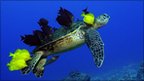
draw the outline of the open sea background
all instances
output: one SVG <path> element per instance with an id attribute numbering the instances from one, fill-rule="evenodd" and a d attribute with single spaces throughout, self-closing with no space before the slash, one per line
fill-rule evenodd
<path id="1" fill-rule="evenodd" d="M 101 75 L 103 74 L 122 67 L 125 66 L 132 64 L 138 64 L 142 62 L 144 58 L 143 57 L 143 22 L 143 13 L 143 1 L 1 1 L 1 13 L 0 20 L 1 18 L 0 41 L 0 64 L 1 62 L 0 69 L 1 73 L 0 78 L 2 80 L 61 80 L 65 78 L 71 71 L 78 71 L 86 73 L 92 76 L 97 75 Z M 110 19 L 107 25 L 99 29 L 98 28 L 99 34 L 100 33 L 105 45 L 105 59 L 103 64 L 101 68 L 97 68 L 94 63 L 92 55 L 86 44 L 85 44 L 78 48 L 67 52 L 61 53 L 61 55 L 59 59 L 55 62 L 45 67 L 45 69 L 43 77 L 39 78 L 37 78 L 31 73 L 27 75 L 22 75 L 20 71 L 9 71 L 7 66 L 5 65 L 12 59 L 9 57 L 9 53 L 14 51 L 19 48 L 22 49 L 26 49 L 30 51 L 32 51 L 34 47 L 27 46 L 27 45 L 23 43 L 20 39 L 20 35 L 31 34 L 33 30 L 40 29 L 39 24 L 38 26 L 37 22 L 40 18 L 44 18 L 48 19 L 50 25 L 54 27 L 60 27 L 60 26 L 56 21 L 57 14 L 60 7 L 62 7 L 72 12 L 76 21 L 77 17 L 78 19 L 82 19 L 81 15 L 83 8 L 84 10 L 87 6 L 88 7 L 88 11 L 93 12 L 96 17 L 101 14 L 105 13 L 109 14 L 111 18 Z"/>

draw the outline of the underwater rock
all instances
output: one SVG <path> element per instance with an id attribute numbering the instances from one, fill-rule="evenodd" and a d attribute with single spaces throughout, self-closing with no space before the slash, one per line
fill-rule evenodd
<path id="1" fill-rule="evenodd" d="M 85 73 L 77 72 L 72 72 L 67 76 L 69 77 L 67 77 L 62 81 L 134 81 L 132 80 L 137 81 L 144 81 L 144 62 L 140 63 L 142 64 L 130 64 L 126 66 L 125 66 L 122 68 L 117 69 L 113 70 L 110 70 L 112 71 L 106 73 L 93 76 L 91 76 Z"/>
<path id="2" fill-rule="evenodd" d="M 90 81 L 91 77 L 87 74 L 79 72 L 72 72 L 62 81 Z"/>
<path id="3" fill-rule="evenodd" d="M 137 81 L 144 81 L 144 62 L 143 62 L 139 64 L 130 64 L 126 66 L 125 66 L 122 68 L 117 69 L 113 70 L 112 70 L 109 72 L 102 74 L 91 76 L 87 74 L 79 72 L 72 72 L 67 76 L 69 77 L 67 77 L 62 81 L 134 81 L 132 80 Z"/>
<path id="4" fill-rule="evenodd" d="M 140 66 L 138 72 L 137 71 L 137 76 L 136 77 L 138 81 L 143 81 L 144 79 L 144 61 Z"/>
<path id="5" fill-rule="evenodd" d="M 93 76 L 92 78 L 91 76 L 91 81 L 97 80 L 96 81 L 98 80 L 99 81 L 109 80 L 112 81 L 132 81 L 130 80 L 134 81 L 132 80 L 137 81 L 144 81 L 144 62 L 141 64 L 131 64 L 127 65 L 122 68 L 117 69 L 109 71 L 109 72 Z"/>

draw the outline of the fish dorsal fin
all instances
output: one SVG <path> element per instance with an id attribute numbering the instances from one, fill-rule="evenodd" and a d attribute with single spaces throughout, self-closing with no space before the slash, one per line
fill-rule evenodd
<path id="1" fill-rule="evenodd" d="M 82 10 L 85 14 L 88 14 L 89 13 L 88 8 L 84 8 L 86 9 Z"/>
<path id="2" fill-rule="evenodd" d="M 69 11 L 65 9 L 64 10 L 61 6 L 60 9 L 58 13 L 58 15 L 56 19 L 59 24 L 66 27 L 70 27 L 73 21 L 73 14 Z"/>

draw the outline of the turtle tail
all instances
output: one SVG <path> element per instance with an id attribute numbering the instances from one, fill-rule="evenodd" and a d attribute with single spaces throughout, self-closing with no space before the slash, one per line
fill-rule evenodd
<path id="1" fill-rule="evenodd" d="M 27 74 L 32 70 L 33 70 L 36 65 L 39 61 L 42 56 L 43 56 L 44 52 L 42 51 L 40 51 L 36 52 L 36 53 L 32 58 L 31 60 L 27 61 L 27 65 L 29 65 L 21 70 L 23 74 Z"/>

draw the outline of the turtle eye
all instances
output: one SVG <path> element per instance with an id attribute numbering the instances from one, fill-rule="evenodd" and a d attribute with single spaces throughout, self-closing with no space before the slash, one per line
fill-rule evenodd
<path id="1" fill-rule="evenodd" d="M 106 19 L 106 17 L 103 17 L 103 19 Z"/>
<path id="2" fill-rule="evenodd" d="M 102 15 L 106 18 L 110 18 L 110 16 L 106 14 L 104 14 Z"/>

